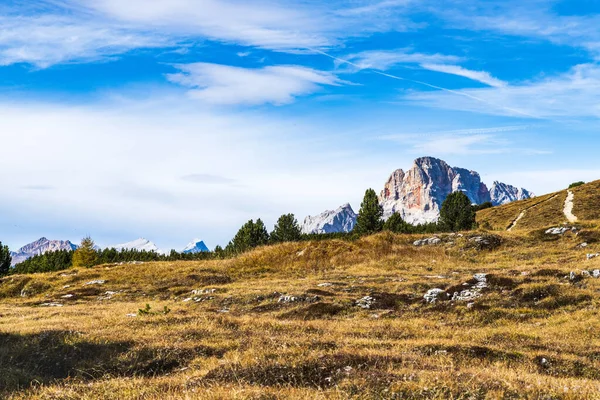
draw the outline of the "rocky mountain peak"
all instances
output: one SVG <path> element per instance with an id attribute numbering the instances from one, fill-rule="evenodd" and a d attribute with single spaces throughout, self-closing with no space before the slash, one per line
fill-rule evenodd
<path id="1" fill-rule="evenodd" d="M 492 186 L 490 190 L 491 201 L 495 206 L 509 203 L 515 201 L 527 199 L 531 198 L 536 196 L 532 193 L 523 188 L 518 188 L 514 186 L 506 184 L 501 182 L 495 181 Z"/>
<path id="2" fill-rule="evenodd" d="M 69 241 L 55 240 L 49 240 L 43 237 L 22 247 L 16 252 L 11 252 L 13 266 L 22 262 L 34 256 L 56 251 L 65 250 L 69 251 L 77 248 L 78 247 Z"/>
<path id="3" fill-rule="evenodd" d="M 394 171 L 386 183 L 379 197 L 384 210 L 384 218 L 388 218 L 394 213 L 400 213 L 407 222 L 415 224 L 433 222 L 437 221 L 442 203 L 449 194 L 458 191 L 465 193 L 474 204 L 480 204 L 485 202 L 492 201 L 492 195 L 478 173 L 467 169 L 449 166 L 445 161 L 432 157 L 422 157 L 415 160 L 411 169 L 405 172 L 401 169 Z M 528 198 L 531 194 L 524 190 L 515 192 L 511 189 L 502 189 L 499 185 L 498 193 L 503 193 L 503 199 L 513 199 Z"/>
<path id="4" fill-rule="evenodd" d="M 335 210 L 328 210 L 318 215 L 306 217 L 301 227 L 302 233 L 308 234 L 319 233 L 350 232 L 355 227 L 357 214 L 353 210 L 350 204 L 346 203 Z"/>

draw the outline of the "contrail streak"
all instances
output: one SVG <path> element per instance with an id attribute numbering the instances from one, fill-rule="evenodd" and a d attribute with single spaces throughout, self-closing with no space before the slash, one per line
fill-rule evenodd
<path id="1" fill-rule="evenodd" d="M 411 79 L 389 74 L 373 68 L 364 68 L 352 62 L 329 54 L 317 49 L 306 48 L 309 50 L 325 56 L 337 61 L 350 65 L 362 70 L 367 69 L 376 74 L 393 79 L 411 82 L 432 88 L 468 98 L 494 107 L 510 111 L 531 118 L 539 119 L 540 117 L 515 109 L 499 105 L 473 95 L 467 93 L 446 88 L 430 84 L 426 82 Z"/>

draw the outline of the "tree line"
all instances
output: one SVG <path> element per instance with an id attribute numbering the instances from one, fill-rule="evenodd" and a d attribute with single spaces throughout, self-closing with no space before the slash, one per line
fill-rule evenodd
<path id="1" fill-rule="evenodd" d="M 476 228 L 476 211 L 493 206 L 490 202 L 479 205 L 472 205 L 470 199 L 462 192 L 455 192 L 449 195 L 442 205 L 438 222 L 413 225 L 405 221 L 400 214 L 396 213 L 384 221 L 383 216 L 383 209 L 374 190 L 369 188 L 364 196 L 354 229 L 350 232 L 344 232 L 324 234 L 303 234 L 298 222 L 293 214 L 282 215 L 278 220 L 272 232 L 268 232 L 265 225 L 261 219 L 250 220 L 243 225 L 225 248 L 218 247 L 214 250 L 218 257 L 230 257 L 263 245 L 307 240 L 354 239 L 386 230 L 391 232 L 409 234 L 447 232 L 469 230 Z"/>
<path id="2" fill-rule="evenodd" d="M 384 221 L 383 216 L 383 209 L 373 189 L 368 189 L 365 193 L 354 228 L 351 232 L 344 232 L 324 234 L 303 234 L 294 214 L 285 214 L 280 217 L 270 233 L 261 219 L 250 220 L 243 225 L 225 248 L 217 246 L 213 252 L 193 253 L 180 253 L 173 250 L 168 254 L 162 254 L 152 251 L 143 251 L 132 249 L 117 250 L 113 248 L 96 251 L 94 241 L 88 237 L 83 239 L 78 249 L 73 251 L 64 250 L 37 255 L 11 268 L 11 257 L 7 246 L 0 245 L 0 275 L 57 271 L 75 267 L 92 267 L 98 265 L 137 261 L 141 262 L 158 261 L 201 260 L 231 257 L 263 245 L 290 242 L 314 240 L 343 239 L 350 240 L 383 231 L 408 234 L 431 233 L 468 230 L 476 228 L 475 211 L 493 206 L 492 204 L 472 205 L 470 199 L 462 192 L 455 192 L 449 195 L 442 205 L 438 222 L 413 225 L 405 221 L 400 214 L 396 213 Z"/>

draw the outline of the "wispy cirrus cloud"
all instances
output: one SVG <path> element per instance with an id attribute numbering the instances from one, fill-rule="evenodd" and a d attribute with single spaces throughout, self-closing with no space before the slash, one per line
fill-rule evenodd
<path id="1" fill-rule="evenodd" d="M 0 65 L 4 66 L 21 63 L 30 64 L 40 68 L 46 68 L 52 65 L 64 63 L 96 61 L 120 55 L 136 49 L 166 47 L 175 45 L 176 41 L 161 35 L 145 31 L 135 30 L 110 24 L 91 21 L 75 20 L 71 17 L 57 16 L 0 16 Z"/>
<path id="2" fill-rule="evenodd" d="M 193 98 L 212 104 L 225 105 L 235 105 L 239 104 L 252 105 L 268 104 L 281 105 L 293 102 L 296 97 L 308 95 L 318 91 L 327 86 L 337 86 L 343 83 L 334 74 L 300 66 L 289 65 L 258 68 L 244 68 L 218 64 L 204 63 L 175 65 L 181 72 L 167 75 L 170 81 L 189 88 L 188 94 Z"/>
<path id="3" fill-rule="evenodd" d="M 494 77 L 490 73 L 483 71 L 477 71 L 466 69 L 460 66 L 444 64 L 434 64 L 426 63 L 421 65 L 421 67 L 428 70 L 454 75 L 461 76 L 476 81 L 480 82 L 493 87 L 505 87 L 507 83 Z"/>
<path id="4" fill-rule="evenodd" d="M 427 54 L 411 51 L 411 49 L 405 48 L 406 49 L 386 50 L 371 50 L 349 55 L 343 58 L 352 64 L 344 63 L 339 61 L 335 64 L 339 66 L 345 65 L 346 66 L 350 65 L 359 69 L 368 69 L 387 70 L 392 67 L 404 64 L 420 64 L 427 63 L 431 64 L 446 63 L 453 63 L 461 61 L 461 58 L 453 55 L 435 54 Z"/>
<path id="5" fill-rule="evenodd" d="M 506 133 L 526 130 L 530 127 L 527 125 L 518 125 L 516 126 L 506 126 L 482 128 L 472 128 L 455 130 L 415 133 L 406 133 L 386 135 L 379 136 L 378 139 L 410 146 L 411 153 L 422 154 L 447 155 L 452 154 L 466 155 L 471 154 L 499 154 L 509 152 L 527 153 L 531 154 L 532 150 L 524 148 L 518 148 L 513 145 L 511 140 L 502 135 Z M 546 154 L 545 150 L 542 154 Z"/>
<path id="6" fill-rule="evenodd" d="M 464 89 L 457 92 L 468 96 L 457 96 L 442 92 L 432 92 L 410 93 L 405 96 L 409 101 L 419 103 L 425 106 L 446 109 L 468 111 L 486 114 L 522 117 L 527 114 L 536 116 L 540 118 L 559 118 L 600 117 L 600 66 L 593 64 L 582 64 L 574 67 L 569 71 L 560 75 L 503 87 L 472 89 Z M 484 101 L 473 101 L 469 96 L 475 97 Z"/>

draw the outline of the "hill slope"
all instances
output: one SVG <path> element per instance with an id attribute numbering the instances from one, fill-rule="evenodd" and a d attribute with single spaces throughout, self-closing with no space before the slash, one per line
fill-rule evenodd
<path id="1" fill-rule="evenodd" d="M 540 235 L 517 231 L 486 234 L 440 235 L 438 245 L 414 246 L 417 236 L 384 233 L 352 242 L 338 240 L 292 243 L 262 248 L 231 260 L 116 265 L 25 276 L 12 276 L 0 280 L 0 365 L 0 398 L 155 399 L 198 398 L 231 399 L 284 398 L 288 399 L 397 398 L 417 399 L 446 398 L 597 398 L 600 387 L 599 333 L 600 280 L 592 276 L 600 267 L 600 257 L 587 260 L 586 254 L 600 252 L 600 231 L 589 226 L 578 234 Z M 584 237 L 590 243 L 586 249 L 578 247 Z"/>
<path id="2" fill-rule="evenodd" d="M 534 198 L 479 211 L 477 215 L 477 220 L 480 226 L 495 230 L 506 230 L 512 227 L 512 230 L 522 230 L 539 229 L 569 222 L 565 213 L 565 204 L 569 191 L 573 193 L 573 205 L 572 212 L 577 218 L 577 222 L 600 220 L 600 179 L 572 189 L 557 192 Z"/>

